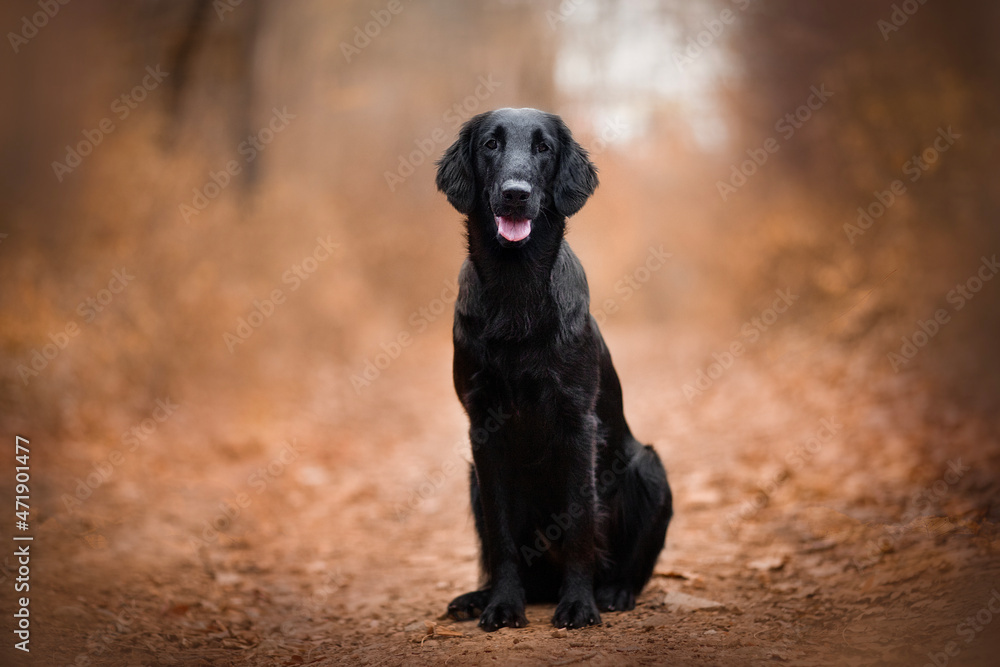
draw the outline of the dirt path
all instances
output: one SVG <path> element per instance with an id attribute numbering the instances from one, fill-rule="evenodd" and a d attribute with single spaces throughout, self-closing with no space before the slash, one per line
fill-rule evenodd
<path id="1" fill-rule="evenodd" d="M 626 410 L 635 432 L 655 445 L 669 468 L 677 512 L 655 576 L 632 613 L 605 614 L 603 625 L 569 633 L 552 631 L 549 606 L 531 606 L 528 629 L 484 633 L 474 626 L 439 619 L 450 597 L 476 584 L 476 549 L 466 496 L 464 418 L 449 385 L 449 348 L 433 339 L 420 342 L 358 397 L 343 388 L 344 369 L 318 369 L 308 406 L 272 422 L 243 411 L 210 428 L 193 398 L 156 436 L 164 446 L 138 450 L 89 498 L 69 512 L 59 498 L 90 463 L 107 454 L 108 442 L 79 443 L 77 460 L 41 460 L 52 472 L 38 545 L 36 636 L 31 662 L 15 656 L 4 664 L 84 665 L 571 664 L 992 664 L 1000 643 L 1000 568 L 996 502 L 997 426 L 976 421 L 955 406 L 936 404 L 914 378 L 878 375 L 864 352 L 834 352 L 827 344 L 774 346 L 742 358 L 698 398 L 686 402 L 679 385 L 698 371 L 688 354 L 695 340 L 678 333 L 668 349 L 657 330 L 607 332 L 626 391 Z M 247 432 L 222 438 L 228 424 L 243 423 Z"/>

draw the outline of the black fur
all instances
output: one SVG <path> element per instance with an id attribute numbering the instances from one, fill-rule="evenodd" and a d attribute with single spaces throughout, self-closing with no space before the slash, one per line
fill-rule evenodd
<path id="1" fill-rule="evenodd" d="M 437 186 L 466 217 L 469 256 L 462 266 L 454 326 L 454 384 L 470 420 L 474 462 L 470 474 L 471 501 L 482 554 L 483 588 L 453 599 L 447 610 L 454 619 L 478 617 L 485 630 L 526 625 L 524 606 L 529 601 L 557 601 L 553 625 L 574 628 L 600 622 L 600 610 L 631 610 L 663 547 L 673 504 L 664 469 L 655 451 L 634 439 L 623 416 L 621 387 L 609 353 L 589 309 L 589 292 L 583 267 L 564 239 L 565 219 L 578 211 L 598 186 L 596 169 L 559 117 L 532 109 L 502 109 L 472 117 L 438 163 Z M 530 218 L 530 235 L 520 238 Z"/>

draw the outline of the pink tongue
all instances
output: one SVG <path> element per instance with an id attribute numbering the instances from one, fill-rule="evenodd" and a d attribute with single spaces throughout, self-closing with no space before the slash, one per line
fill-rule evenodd
<path id="1" fill-rule="evenodd" d="M 499 232 L 506 240 L 514 242 L 522 240 L 530 234 L 531 228 L 531 219 L 517 220 L 511 220 L 497 215 L 495 218 Z"/>

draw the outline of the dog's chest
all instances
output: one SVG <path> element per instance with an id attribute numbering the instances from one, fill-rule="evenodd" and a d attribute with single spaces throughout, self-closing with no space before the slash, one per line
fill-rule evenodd
<path id="1" fill-rule="evenodd" d="M 507 350 L 494 348 L 484 356 L 483 362 L 473 381 L 476 396 L 511 415 L 510 424 L 515 429 L 522 422 L 534 430 L 554 428 L 565 424 L 568 415 L 579 415 L 593 410 L 593 398 L 596 393 L 596 378 L 577 371 L 586 365 L 572 357 L 556 354 L 551 348 L 533 351 L 523 349 Z"/>
<path id="2" fill-rule="evenodd" d="M 544 414 L 535 413 L 549 411 L 557 400 L 560 388 L 551 371 L 551 361 L 541 358 L 549 355 L 528 355 L 494 350 L 492 354 L 487 355 L 486 362 L 477 377 L 483 394 L 488 395 L 515 414 L 544 418 Z"/>

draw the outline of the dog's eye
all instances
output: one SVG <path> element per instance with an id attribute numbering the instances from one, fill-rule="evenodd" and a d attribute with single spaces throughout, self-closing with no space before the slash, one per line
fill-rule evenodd
<path id="1" fill-rule="evenodd" d="M 485 147 L 491 150 L 494 150 L 498 148 L 498 143 L 496 139 L 491 138 L 484 143 Z"/>
<path id="2" fill-rule="evenodd" d="M 544 142 L 540 142 L 537 146 L 536 149 L 538 153 L 546 152 L 550 150 L 548 144 Z"/>

